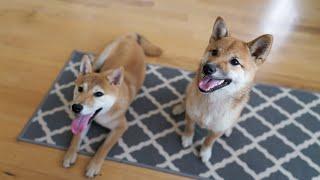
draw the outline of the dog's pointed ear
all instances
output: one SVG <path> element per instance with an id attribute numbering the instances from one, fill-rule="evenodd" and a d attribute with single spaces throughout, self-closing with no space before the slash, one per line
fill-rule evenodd
<path id="1" fill-rule="evenodd" d="M 122 67 L 112 70 L 109 70 L 107 73 L 107 78 L 110 83 L 110 84 L 115 85 L 119 85 L 123 82 L 124 76 L 124 68 Z"/>
<path id="2" fill-rule="evenodd" d="M 224 37 L 227 37 L 229 34 L 226 24 L 223 18 L 219 16 L 216 20 L 214 24 L 211 37 L 215 40 L 218 40 Z"/>
<path id="3" fill-rule="evenodd" d="M 269 34 L 267 34 L 260 36 L 253 40 L 248 43 L 247 44 L 249 48 L 251 55 L 254 59 L 256 63 L 257 64 L 259 65 L 263 63 L 266 59 L 271 49 L 273 41 L 273 36 Z"/>
<path id="4" fill-rule="evenodd" d="M 81 62 L 80 69 L 80 73 L 84 75 L 92 72 L 92 65 L 91 58 L 87 55 L 83 55 Z"/>

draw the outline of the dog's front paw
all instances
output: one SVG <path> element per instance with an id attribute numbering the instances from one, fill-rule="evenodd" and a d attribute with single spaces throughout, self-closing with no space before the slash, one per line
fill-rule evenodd
<path id="1" fill-rule="evenodd" d="M 212 153 L 212 151 L 211 147 L 202 147 L 200 151 L 200 156 L 203 163 L 208 162 L 211 157 Z"/>
<path id="2" fill-rule="evenodd" d="M 227 130 L 226 131 L 224 134 L 226 137 L 230 137 L 232 133 L 232 129 L 231 128 Z"/>
<path id="3" fill-rule="evenodd" d="M 90 178 L 94 177 L 98 175 L 99 175 L 103 162 L 103 161 L 101 162 L 97 161 L 94 157 L 90 162 L 88 166 L 87 167 L 86 172 L 86 176 Z"/>
<path id="4" fill-rule="evenodd" d="M 182 146 L 185 148 L 191 145 L 193 140 L 193 136 L 188 136 L 182 135 L 181 138 L 182 142 Z"/>
<path id="5" fill-rule="evenodd" d="M 64 157 L 63 163 L 63 167 L 66 168 L 68 168 L 72 166 L 75 162 L 77 158 L 77 152 L 70 152 L 68 150 Z"/>

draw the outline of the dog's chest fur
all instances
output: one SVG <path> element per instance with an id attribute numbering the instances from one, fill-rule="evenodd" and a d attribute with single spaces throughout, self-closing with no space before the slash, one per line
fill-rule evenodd
<path id="1" fill-rule="evenodd" d="M 211 130 L 215 132 L 223 132 L 230 128 L 234 125 L 238 118 L 245 103 L 241 102 L 235 105 L 233 100 L 228 96 L 221 93 L 214 93 L 205 95 L 199 93 L 197 88 L 191 84 L 189 87 L 188 95 L 186 101 L 186 111 L 191 119 L 195 121 L 200 126 L 207 129 Z"/>
<path id="2" fill-rule="evenodd" d="M 108 112 L 99 114 L 95 119 L 94 121 L 103 127 L 110 129 L 113 129 L 118 126 L 119 123 L 118 118 L 122 115 L 123 115 L 124 112 L 122 111 L 118 111 L 114 113 L 112 113 Z"/>

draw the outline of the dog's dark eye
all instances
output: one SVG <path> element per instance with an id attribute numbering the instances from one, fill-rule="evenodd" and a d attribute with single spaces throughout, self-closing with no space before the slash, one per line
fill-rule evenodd
<path id="1" fill-rule="evenodd" d="M 235 58 L 233 58 L 230 60 L 230 64 L 234 66 L 240 65 L 239 61 Z"/>
<path id="2" fill-rule="evenodd" d="M 96 97 L 100 97 L 104 95 L 102 92 L 95 92 L 94 95 Z"/>
<path id="3" fill-rule="evenodd" d="M 211 51 L 211 56 L 217 56 L 218 52 L 218 51 L 219 50 L 215 49 Z"/>
<path id="4" fill-rule="evenodd" d="M 83 92 L 83 87 L 78 87 L 78 92 Z"/>

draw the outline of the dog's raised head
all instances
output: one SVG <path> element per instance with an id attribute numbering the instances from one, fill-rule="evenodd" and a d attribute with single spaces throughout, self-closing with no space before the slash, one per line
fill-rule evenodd
<path id="1" fill-rule="evenodd" d="M 206 49 L 201 61 L 201 64 L 198 71 L 198 87 L 201 92 L 206 93 L 210 93 L 218 90 L 221 91 L 227 91 L 233 93 L 238 91 L 252 83 L 256 72 L 258 68 L 266 59 L 271 48 L 273 39 L 272 35 L 263 35 L 249 42 L 245 42 L 232 37 L 231 37 L 224 20 L 220 17 L 218 17 L 214 24 L 208 47 Z"/>
<path id="2" fill-rule="evenodd" d="M 76 114 L 77 118 L 73 120 L 71 128 L 73 133 L 77 134 L 84 130 L 91 122 L 95 116 L 99 113 L 108 111 L 113 105 L 115 103 L 119 93 L 121 83 L 123 82 L 123 75 L 124 71 L 122 67 L 104 72 L 99 73 L 93 72 L 92 63 L 92 59 L 89 55 L 84 55 L 81 62 L 79 75 L 75 81 L 75 86 L 72 106 L 71 107 L 72 111 Z"/>

